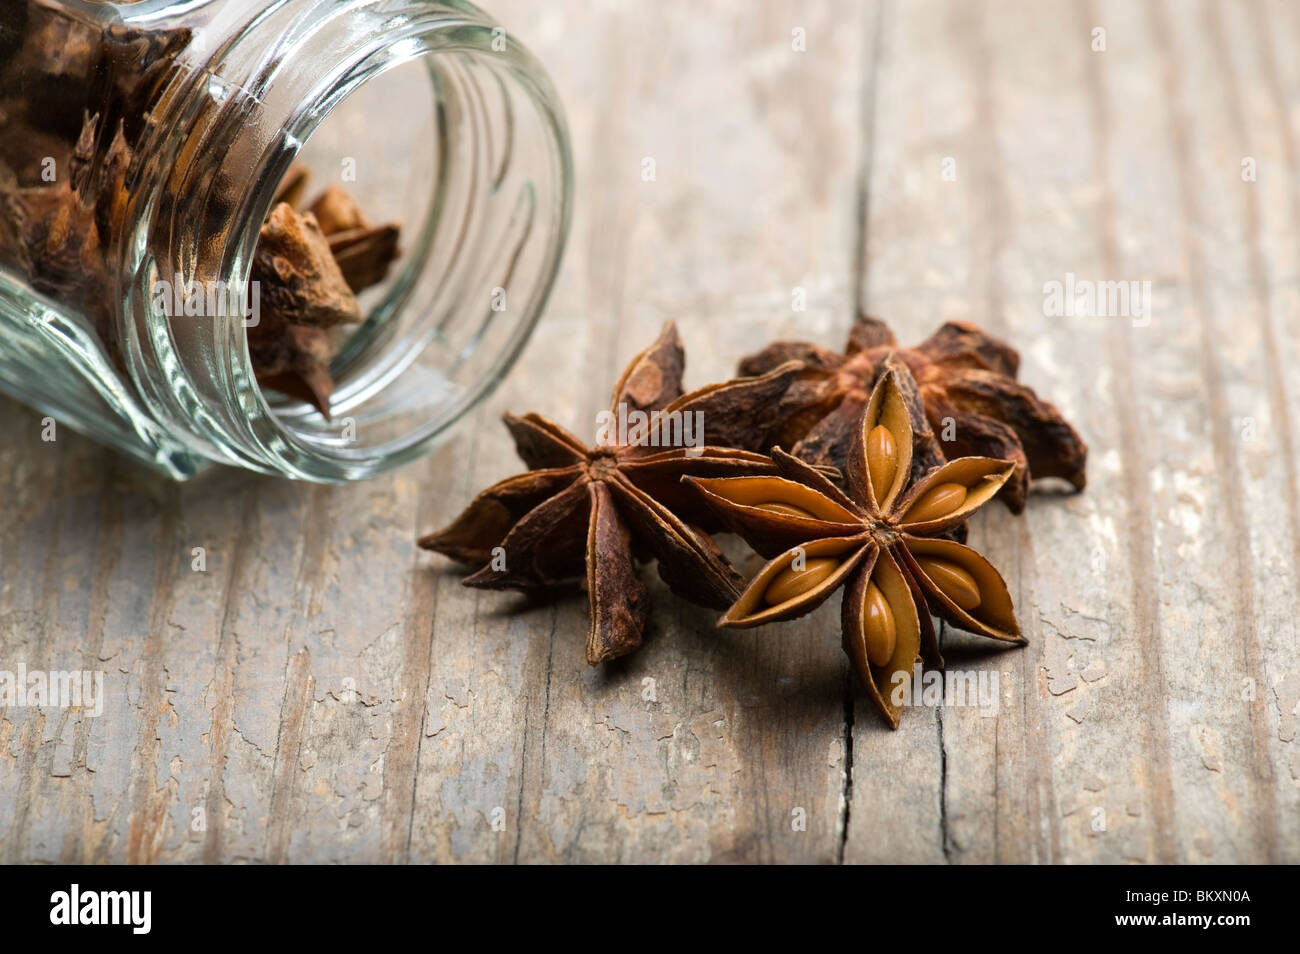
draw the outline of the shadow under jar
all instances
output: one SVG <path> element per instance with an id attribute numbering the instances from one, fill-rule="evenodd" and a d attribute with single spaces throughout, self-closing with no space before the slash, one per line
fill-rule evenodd
<path id="1" fill-rule="evenodd" d="M 207 0 L 95 3 L 76 0 L 8 0 L 0 25 L 0 389 L 77 429 L 183 479 L 216 462 L 321 482 L 365 478 L 417 457 L 494 387 L 517 358 L 545 304 L 569 227 L 572 175 L 566 127 L 555 93 L 532 57 L 483 13 L 466 3 L 405 0 Z M 401 217 L 401 252 L 382 283 L 359 296 L 361 322 L 336 335 L 328 416 L 302 400 L 258 386 L 245 327 L 261 319 L 250 277 L 260 231 L 292 166 L 308 156 L 323 185 L 340 178 L 368 213 Z"/>

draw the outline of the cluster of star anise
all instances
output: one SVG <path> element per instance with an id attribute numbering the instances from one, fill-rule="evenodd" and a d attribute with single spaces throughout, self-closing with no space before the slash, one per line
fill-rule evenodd
<path id="1" fill-rule="evenodd" d="M 33 289 L 70 304 L 89 321 L 113 360 L 122 365 L 119 335 L 110 305 L 134 188 L 143 159 L 142 148 L 158 122 L 155 112 L 167 89 L 185 69 L 180 61 L 192 37 L 189 29 L 150 28 L 102 19 L 91 10 L 34 0 L 6 0 L 0 19 L 0 267 L 24 278 Z M 342 327 L 363 321 L 356 295 L 383 281 L 398 252 L 398 224 L 371 225 L 345 190 L 331 185 L 309 204 L 302 203 L 306 169 L 296 165 L 286 177 L 259 236 L 250 276 L 260 290 L 261 321 L 248 332 L 250 359 L 257 379 L 263 386 L 309 402 L 327 417 L 334 384 L 330 369 Z M 212 234 L 220 233 L 231 198 L 216 189 L 209 210 Z M 188 170 L 179 162 L 172 177 L 181 179 Z M 200 148 L 197 136 L 185 145 L 191 152 Z"/>
<path id="2" fill-rule="evenodd" d="M 668 322 L 655 343 L 633 360 L 613 389 L 610 414 L 590 444 L 537 414 L 504 418 L 528 471 L 484 489 L 448 527 L 421 538 L 420 545 L 476 568 L 465 585 L 532 592 L 584 577 L 592 617 L 586 655 L 592 666 L 626 654 L 641 644 L 650 608 L 636 564 L 653 559 L 670 590 L 692 602 L 725 611 L 719 626 L 752 627 L 805 615 L 842 587 L 843 645 L 870 696 L 895 728 L 902 708 L 889 690 L 921 658 L 942 666 L 931 613 L 961 629 L 1005 642 L 1023 643 L 1010 594 L 996 568 L 964 543 L 968 516 L 997 494 L 1019 513 L 1030 478 L 1062 477 L 1082 489 L 1087 448 L 1058 412 L 1015 379 L 1019 356 L 1009 346 L 969 325 L 948 324 L 917 349 L 898 348 L 882 322 L 860 318 L 843 355 L 810 344 L 778 343 L 741 363 L 742 377 L 689 392 L 683 390 L 684 353 L 674 325 Z M 747 582 L 711 540 L 719 530 L 737 533 L 768 562 Z"/>

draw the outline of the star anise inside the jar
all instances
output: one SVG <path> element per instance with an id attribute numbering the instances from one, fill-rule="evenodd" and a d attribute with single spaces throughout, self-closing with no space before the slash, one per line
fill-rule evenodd
<path id="1" fill-rule="evenodd" d="M 126 199 L 124 184 L 133 147 L 142 139 L 160 90 L 179 71 L 178 56 L 192 38 L 189 30 L 102 23 L 66 4 L 9 0 L 0 19 L 0 266 L 81 314 L 101 337 L 109 359 L 124 368 L 112 307 L 112 272 Z"/>
<path id="2" fill-rule="evenodd" d="M 759 374 L 789 360 L 799 360 L 805 369 L 782 400 L 782 414 L 769 442 L 792 448 L 799 457 L 814 463 L 843 467 L 856 422 L 885 360 L 892 356 L 906 364 L 915 379 L 930 426 L 938 433 L 945 456 L 976 455 L 1010 459 L 1017 467 L 999 496 L 1014 513 L 1023 511 L 1030 478 L 1062 477 L 1080 491 L 1085 486 L 1087 446 L 1055 407 L 1016 379 L 1020 357 L 1012 347 L 970 324 L 949 322 L 916 348 L 898 348 L 890 328 L 875 318 L 859 315 L 842 354 L 809 343 L 780 341 L 740 362 L 740 374 Z"/>
<path id="3" fill-rule="evenodd" d="M 484 489 L 448 527 L 420 539 L 420 545 L 477 568 L 463 583 L 491 589 L 539 590 L 585 574 L 592 615 L 586 657 L 592 666 L 631 652 L 641 643 L 649 606 L 647 590 L 637 575 L 636 559 L 657 558 L 659 574 L 674 592 L 701 605 L 724 609 L 740 594 L 744 582 L 706 535 L 715 518 L 696 493 L 680 482 L 683 476 L 733 477 L 774 473 L 768 457 L 736 447 L 751 421 L 768 416 L 795 372 L 794 366 L 682 394 L 683 351 L 674 325 L 669 321 L 654 344 L 634 359 L 614 388 L 610 415 L 601 426 L 608 432 L 592 447 L 541 415 L 505 416 L 518 453 L 531 470 Z"/>
<path id="4" fill-rule="evenodd" d="M 847 460 L 846 494 L 802 460 L 774 449 L 779 475 L 712 479 L 686 478 L 718 512 L 724 523 L 769 560 L 719 622 L 724 627 L 750 627 L 803 616 L 842 587 L 842 644 L 876 705 L 896 729 L 902 707 L 892 693 L 899 678 L 910 679 L 914 663 L 923 650 L 932 661 L 940 662 L 930 610 L 962 629 L 1007 642 L 1023 643 L 1007 587 L 996 569 L 976 551 L 942 536 L 994 496 L 1014 472 L 1012 462 L 982 457 L 959 458 L 937 467 L 917 481 L 911 477 L 912 428 L 897 378 L 906 370 L 893 367 L 881 376 L 856 424 Z"/>
<path id="5" fill-rule="evenodd" d="M 392 262 L 398 257 L 399 226 L 393 222 L 376 228 L 367 221 L 353 198 L 337 185 L 326 188 L 305 211 L 297 211 L 309 176 L 306 167 L 296 163 L 282 179 L 274 205 L 260 231 L 251 275 L 261 292 L 262 322 L 248 331 L 250 357 L 259 383 L 312 404 L 327 418 L 335 383 L 329 365 L 339 349 L 334 328 L 363 320 L 356 294 L 385 280 Z"/>
<path id="6" fill-rule="evenodd" d="M 374 227 L 364 216 L 352 196 L 339 186 L 330 186 L 310 206 L 328 240 L 329 248 L 347 283 L 355 293 L 378 284 L 387 277 L 391 264 L 400 254 L 398 247 L 400 228 L 395 222 Z"/>

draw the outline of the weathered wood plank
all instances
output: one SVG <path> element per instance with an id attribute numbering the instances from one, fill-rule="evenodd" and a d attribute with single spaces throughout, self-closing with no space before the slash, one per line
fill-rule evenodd
<path id="1" fill-rule="evenodd" d="M 1251 260 L 1250 277 L 1260 317 L 1267 398 L 1257 389 L 1251 410 L 1265 404 L 1264 420 L 1270 423 L 1265 440 L 1240 441 L 1242 478 L 1254 486 L 1246 509 L 1252 515 L 1248 538 L 1256 590 L 1262 677 L 1251 712 L 1255 736 L 1266 737 L 1271 771 L 1266 776 L 1276 790 L 1280 840 L 1270 857 L 1294 859 L 1300 835 L 1287 820 L 1300 816 L 1300 747 L 1295 745 L 1295 723 L 1300 699 L 1300 565 L 1300 390 L 1293 370 L 1300 359 L 1300 278 L 1300 238 L 1295 225 L 1300 219 L 1300 162 L 1294 104 L 1300 96 L 1296 57 L 1278 51 L 1278 30 L 1269 27 L 1273 18 L 1293 35 L 1297 24 L 1294 7 L 1284 11 L 1274 4 L 1252 3 L 1233 6 L 1221 15 L 1233 72 L 1242 78 L 1235 92 L 1234 116 L 1244 125 L 1251 148 L 1262 152 L 1269 171 L 1242 194 Z"/>
<path id="2" fill-rule="evenodd" d="M 858 305 L 888 320 L 903 343 L 919 340 L 934 326 L 935 303 L 929 297 L 961 271 L 965 260 L 965 225 L 959 212 L 933 199 L 945 150 L 935 151 L 947 131 L 963 128 L 964 80 L 947 70 L 926 76 L 917 64 L 951 56 L 952 33 L 934 28 L 940 8 L 884 4 L 873 12 L 874 86 L 865 92 L 871 97 L 869 137 L 871 151 L 862 158 L 861 178 L 864 232 Z M 906 710 L 899 729 L 893 733 L 854 683 L 852 694 L 852 780 L 844 860 L 852 862 L 942 862 L 946 854 L 939 716 L 933 708 Z M 847 328 L 847 314 L 821 342 L 839 348 Z"/>
<path id="3" fill-rule="evenodd" d="M 529 24 L 529 45 L 551 65 L 573 129 L 580 193 L 569 257 L 543 333 L 504 388 L 500 407 L 541 409 L 586 438 L 620 368 L 670 318 L 677 320 L 688 350 L 688 385 L 719 379 L 764 336 L 825 328 L 848 313 L 861 32 L 854 8 L 770 3 L 710 8 L 668 3 L 611 7 L 598 19 L 561 3 L 540 16 L 526 6 L 502 8 L 506 23 Z M 843 667 L 829 611 L 802 626 L 732 636 L 714 631 L 715 614 L 679 604 L 657 583 L 651 587 L 657 610 L 646 647 L 626 661 L 591 672 L 580 658 L 587 625 L 585 599 L 572 597 L 507 618 L 510 599 L 487 593 L 472 601 L 439 583 L 433 678 L 429 722 L 442 730 L 421 747 L 419 806 L 412 855 L 516 860 L 835 860 L 839 852 L 843 758 Z M 518 469 L 503 436 L 489 421 L 470 483 L 478 485 Z M 791 315 L 792 289 L 808 287 L 809 311 Z M 504 808 L 506 831 L 491 832 L 493 809 Z M 795 28 L 805 30 L 808 53 L 791 49 Z M 531 383 L 544 378 L 567 385 L 540 391 Z M 653 181 L 641 177 L 646 157 L 654 161 Z"/>
<path id="4" fill-rule="evenodd" d="M 1172 17 L 1187 48 L 1151 40 L 1170 20 L 1157 7 L 1060 5 L 902 5 L 885 9 L 865 254 L 864 305 L 914 339 L 944 317 L 970 318 L 1014 339 L 1025 357 L 1022 376 L 1062 406 L 1092 444 L 1091 489 L 1078 499 L 1035 499 L 1022 522 L 985 515 L 972 536 L 1007 573 L 1032 645 L 995 659 L 949 657 L 949 666 L 1009 669 L 1011 698 L 994 721 L 957 708 L 941 713 L 943 756 L 924 746 L 893 758 L 885 777 L 916 778 L 939 763 L 941 817 L 906 818 L 880 806 L 886 784 L 854 775 L 853 796 L 895 842 L 878 848 L 863 838 L 862 858 L 933 860 L 939 847 L 950 860 L 1261 860 L 1295 856 L 1293 824 L 1279 828 L 1279 798 L 1290 806 L 1295 788 L 1275 785 L 1288 758 L 1271 739 L 1270 699 L 1247 705 L 1236 692 L 1242 679 L 1280 684 L 1294 636 L 1292 599 L 1261 585 L 1294 545 L 1295 519 L 1288 502 L 1295 465 L 1285 383 L 1269 366 L 1283 336 L 1271 332 L 1260 297 L 1269 295 L 1263 254 L 1231 240 L 1260 217 L 1240 193 L 1239 154 L 1230 163 L 1201 145 L 1237 143 L 1277 128 L 1277 114 L 1252 124 L 1233 85 L 1262 83 L 1245 64 L 1209 47 L 1235 35 L 1204 10 Z M 1147 328 L 1116 318 L 1050 319 L 1043 311 L 1043 283 L 1070 273 L 1089 280 L 1151 279 L 1158 318 Z M 1270 447 L 1239 442 L 1234 427 L 1251 417 L 1287 430 L 1267 476 L 1252 480 Z M 1089 48 L 1095 26 L 1108 30 L 1105 52 Z M 1245 30 L 1251 20 L 1244 10 L 1218 16 Z M 872 757 L 855 732 L 855 766 Z M 944 156 L 953 158 L 954 180 L 940 179 Z M 1204 226 L 1209 207 L 1221 214 L 1214 228 Z M 909 90 L 925 86 L 920 105 L 912 105 Z M 1190 134 L 1188 116 L 1209 127 Z M 1246 492 L 1225 506 L 1231 486 Z M 1097 370 L 1079 375 L 1085 355 Z"/>
<path id="5" fill-rule="evenodd" d="M 1179 72 L 1170 135 L 1184 158 L 1179 168 L 1180 203 L 1186 225 L 1184 239 L 1192 294 L 1202 332 L 1202 376 L 1210 407 L 1206 441 L 1212 454 L 1210 500 L 1203 559 L 1192 566 L 1181 560 L 1178 572 L 1207 579 L 1212 600 L 1223 608 L 1214 618 L 1217 631 L 1197 647 L 1204 664 L 1188 696 L 1205 695 L 1206 679 L 1224 690 L 1210 693 L 1205 710 L 1175 723 L 1174 732 L 1190 740 L 1186 787 L 1211 790 L 1213 796 L 1191 797 L 1188 824 L 1201 835 L 1191 841 L 1189 856 L 1195 860 L 1280 860 L 1289 848 L 1282 836 L 1270 704 L 1263 649 L 1282 629 L 1294 631 L 1294 600 L 1267 591 L 1273 584 L 1251 541 L 1265 535 L 1296 533 L 1294 436 L 1286 405 L 1283 371 L 1266 300 L 1269 292 L 1261 246 L 1257 191 L 1242 179 L 1241 157 L 1254 154 L 1275 168 L 1267 123 L 1255 124 L 1245 112 L 1242 91 L 1258 81 L 1254 55 L 1230 55 L 1224 13 L 1207 4 L 1198 9 L 1199 19 L 1167 15 L 1156 25 L 1164 57 L 1176 63 L 1203 56 L 1211 69 Z M 1250 479 L 1250 459 L 1267 454 L 1276 460 L 1275 477 L 1263 482 Z M 1253 418 L 1267 422 L 1263 437 L 1272 449 L 1256 453 L 1243 422 Z"/>
<path id="6" fill-rule="evenodd" d="M 1144 278 L 1115 256 L 1114 193 L 1111 146 L 1117 144 L 1099 84 L 1112 74 L 1145 83 L 1147 68 L 1128 29 L 1086 6 L 1057 4 L 1035 9 L 1026 34 L 991 29 L 999 93 L 995 134 L 1001 146 L 1008 243 L 999 262 L 999 279 L 1009 291 L 1004 330 L 1022 346 L 1023 378 L 1048 395 L 1076 422 L 1091 445 L 1089 490 L 1080 497 L 1036 499 L 1021 525 L 998 533 L 1019 557 L 1015 573 L 1032 642 L 1012 690 L 1024 695 L 1017 730 L 1032 758 L 1033 800 L 1020 801 L 1018 771 L 1000 775 L 998 816 L 1012 824 L 999 832 L 998 857 L 1018 856 L 1017 832 L 1036 829 L 1051 838 L 1039 860 L 1109 862 L 1158 859 L 1163 845 L 1168 767 L 1161 710 L 1147 711 L 1142 686 L 1154 697 L 1161 667 L 1152 582 L 1143 571 L 1152 545 L 1146 479 L 1150 463 L 1143 405 L 1133 397 L 1133 343 L 1142 332 L 1129 317 L 1060 317 L 1045 311 L 1044 284 L 1074 275 L 1084 282 Z M 1159 170 L 1150 159 L 1135 173 L 1126 167 L 1126 184 L 1159 196 Z M 1094 355 L 1101 373 L 1079 373 L 1078 355 Z M 1138 98 L 1128 111 L 1149 125 L 1148 104 Z M 1095 27 L 1106 30 L 1106 50 L 1092 49 Z M 989 750 L 982 760 L 993 765 L 997 751 Z"/>
<path id="7" fill-rule="evenodd" d="M 911 3 L 536 4 L 499 0 L 493 9 L 547 64 L 570 114 L 579 188 L 573 239 L 543 328 L 508 381 L 435 456 L 357 487 L 312 487 L 230 472 L 174 487 L 65 430 L 43 443 L 39 416 L 8 401 L 0 411 L 0 666 L 105 670 L 104 715 L 26 708 L 0 710 L 0 858 L 9 861 L 792 861 L 1075 862 L 1300 860 L 1299 668 L 1300 388 L 1290 370 L 1300 361 L 1300 64 L 1292 54 L 1300 13 L 1286 2 Z M 727 376 L 739 356 L 778 335 L 838 346 L 857 304 L 889 320 L 907 344 L 950 317 L 977 321 L 1021 347 L 1024 379 L 1059 404 L 1091 443 L 1090 489 L 1080 496 L 1035 495 L 1022 519 L 993 506 L 973 524 L 972 539 L 1005 573 L 1031 645 L 1000 653 L 954 631 L 943 636 L 950 668 L 999 673 L 997 716 L 973 708 L 911 709 L 890 733 L 848 676 L 832 604 L 798 624 L 731 634 L 652 583 L 656 612 L 643 650 L 599 671 L 585 666 L 586 600 L 578 591 L 541 603 L 460 588 L 455 568 L 414 548 L 415 535 L 447 521 L 479 487 L 519 469 L 498 414 L 536 409 L 587 437 L 615 372 L 672 317 L 688 344 L 688 384 Z M 1069 273 L 1086 280 L 1151 280 L 1153 320 L 1048 316 L 1042 286 Z M 1106 51 L 1091 49 L 1095 26 L 1106 29 Z M 1242 158 L 1255 159 L 1256 179 L 1242 181 Z"/>

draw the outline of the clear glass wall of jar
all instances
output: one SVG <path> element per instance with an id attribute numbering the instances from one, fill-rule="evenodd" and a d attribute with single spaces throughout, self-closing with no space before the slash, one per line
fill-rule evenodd
<path id="1" fill-rule="evenodd" d="M 572 175 L 566 127 L 557 98 L 540 67 L 512 37 L 469 3 L 414 0 L 143 0 L 129 4 L 75 0 L 8 0 L 0 25 L 0 257 L 0 389 L 65 423 L 181 478 L 217 462 L 305 479 L 328 481 L 364 478 L 417 457 L 496 385 L 518 355 L 545 305 L 569 226 Z M 402 252 L 385 283 L 362 299 L 366 320 L 342 342 L 331 369 L 337 382 L 327 418 L 305 402 L 259 388 L 249 360 L 242 297 L 200 315 L 161 314 L 154 304 L 161 281 L 199 288 L 246 289 L 258 236 L 282 179 L 301 152 L 329 139 L 333 156 L 382 180 L 402 214 Z M 407 115 L 381 109 L 390 92 L 394 101 L 424 103 Z M 116 161 L 114 139 L 129 140 L 129 163 Z"/>

